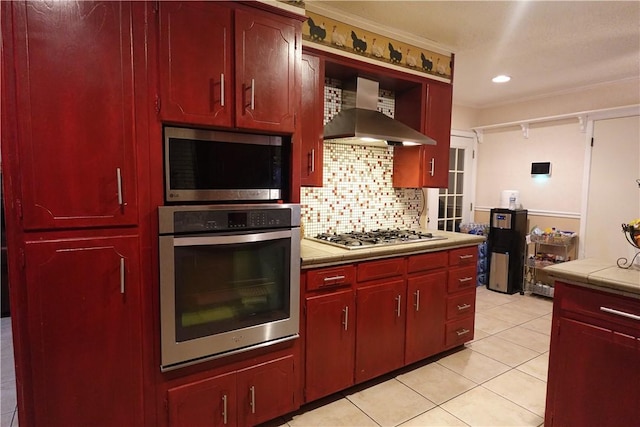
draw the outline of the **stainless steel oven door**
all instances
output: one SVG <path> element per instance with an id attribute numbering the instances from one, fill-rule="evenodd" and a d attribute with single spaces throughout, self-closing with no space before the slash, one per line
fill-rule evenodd
<path id="1" fill-rule="evenodd" d="M 160 283 L 162 370 L 167 370 L 296 338 L 299 332 L 300 228 L 287 229 L 199 235 L 171 236 L 160 236 Z"/>

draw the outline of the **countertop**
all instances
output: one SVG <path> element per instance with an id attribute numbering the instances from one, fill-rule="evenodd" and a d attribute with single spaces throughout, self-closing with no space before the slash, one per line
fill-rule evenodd
<path id="1" fill-rule="evenodd" d="M 593 258 L 586 258 L 584 259 L 574 260 L 545 267 L 544 271 L 554 278 L 590 288 L 640 299 L 640 268 L 634 266 L 629 269 L 623 269 L 618 267 L 614 262 Z"/>
<path id="2" fill-rule="evenodd" d="M 304 238 L 301 242 L 301 265 L 303 269 L 342 264 L 357 261 L 369 260 L 437 251 L 477 245 L 485 241 L 487 237 L 477 235 L 452 232 L 427 230 L 435 236 L 447 237 L 446 239 L 423 242 L 407 243 L 393 245 L 350 250 Z"/>

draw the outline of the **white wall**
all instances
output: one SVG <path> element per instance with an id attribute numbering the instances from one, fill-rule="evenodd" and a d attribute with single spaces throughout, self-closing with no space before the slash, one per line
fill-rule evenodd
<path id="1" fill-rule="evenodd" d="M 562 216 L 580 216 L 582 187 L 586 139 L 585 134 L 581 132 L 577 119 L 529 125 L 529 138 L 524 138 L 522 129 L 514 127 L 484 132 L 482 142 L 478 144 L 478 157 L 476 196 L 476 209 L 496 207 L 500 205 L 501 191 L 509 189 L 519 190 L 521 202 L 526 209 L 537 211 L 544 211 Z M 531 177 L 531 162 L 551 162 L 551 174 L 549 178 Z"/>

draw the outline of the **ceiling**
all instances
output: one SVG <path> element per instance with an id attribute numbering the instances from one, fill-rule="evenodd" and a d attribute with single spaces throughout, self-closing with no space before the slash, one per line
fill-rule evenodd
<path id="1" fill-rule="evenodd" d="M 424 39 L 455 53 L 454 88 L 454 104 L 482 108 L 570 91 L 589 86 L 620 80 L 640 78 L 640 1 L 335 1 L 307 0 L 308 4 L 339 13 L 346 17 L 357 17 L 360 21 L 379 26 L 398 34 Z M 506 74 L 512 77 L 511 82 L 499 85 L 490 81 L 497 74 Z"/>

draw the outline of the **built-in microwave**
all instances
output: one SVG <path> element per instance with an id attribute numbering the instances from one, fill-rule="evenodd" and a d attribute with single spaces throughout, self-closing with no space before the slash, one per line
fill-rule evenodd
<path id="1" fill-rule="evenodd" d="M 288 196 L 290 173 L 289 169 L 291 144 L 286 144 L 288 137 L 200 129 L 171 127 L 166 126 L 164 130 L 164 155 L 165 201 L 169 203 L 235 201 L 277 201 L 286 200 Z"/>

